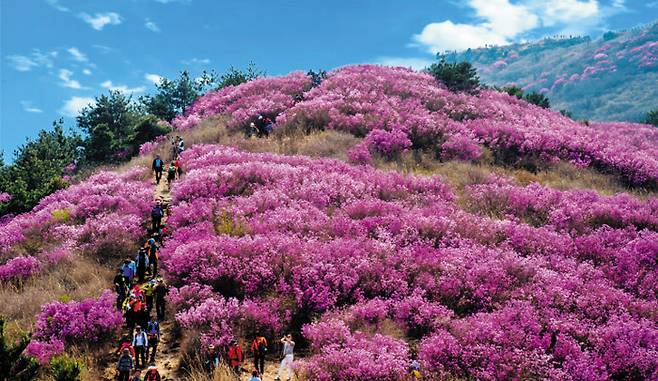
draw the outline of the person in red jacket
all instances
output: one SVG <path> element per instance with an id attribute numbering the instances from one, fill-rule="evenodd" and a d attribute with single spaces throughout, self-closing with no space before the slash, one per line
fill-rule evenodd
<path id="1" fill-rule="evenodd" d="M 252 353 L 254 357 L 254 365 L 255 369 L 259 371 L 260 374 L 264 374 L 264 368 L 265 356 L 268 350 L 268 344 L 266 338 L 259 334 L 256 334 L 251 346 Z"/>
<path id="2" fill-rule="evenodd" d="M 243 355 L 242 350 L 240 346 L 236 340 L 232 340 L 229 347 L 228 352 L 228 356 L 229 362 L 231 367 L 235 373 L 239 377 L 241 370 L 241 365 L 243 361 Z"/>

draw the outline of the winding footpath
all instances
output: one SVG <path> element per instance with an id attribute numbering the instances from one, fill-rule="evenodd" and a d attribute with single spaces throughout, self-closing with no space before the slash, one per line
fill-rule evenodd
<path id="1" fill-rule="evenodd" d="M 155 361 L 158 370 L 163 381 L 177 381 L 182 379 L 177 373 L 180 363 L 180 345 L 174 338 L 174 320 L 172 315 L 168 313 L 165 321 L 160 321 L 161 339 L 158 345 Z M 108 381 L 116 380 L 117 375 L 116 366 L 116 362 L 118 358 L 116 351 L 119 347 L 113 347 L 109 353 L 107 353 L 108 362 L 102 374 L 102 379 Z M 154 197 L 154 202 L 160 200 L 165 206 L 171 202 L 171 196 L 166 184 L 166 180 L 162 179 L 160 183 L 156 185 L 156 191 Z M 117 338 L 117 344 L 119 338 L 125 336 L 130 336 L 130 332 L 126 327 L 122 327 L 122 332 Z M 162 222 L 166 222 L 167 214 L 163 216 Z M 142 368 L 142 378 L 146 369 Z"/>

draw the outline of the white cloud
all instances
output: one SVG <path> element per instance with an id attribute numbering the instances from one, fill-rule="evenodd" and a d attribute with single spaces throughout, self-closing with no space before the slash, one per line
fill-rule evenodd
<path id="1" fill-rule="evenodd" d="M 398 67 L 404 67 L 411 68 L 415 70 L 421 70 L 429 66 L 433 61 L 429 59 L 413 57 L 379 57 L 375 59 L 374 63 L 381 65 L 387 66 Z"/>
<path id="2" fill-rule="evenodd" d="M 92 71 L 90 69 L 86 68 L 82 70 L 83 74 L 88 76 L 92 74 Z"/>
<path id="3" fill-rule="evenodd" d="M 103 82 L 102 81 L 101 86 L 103 88 L 114 91 L 118 91 L 125 94 L 130 94 L 141 93 L 145 91 L 146 87 L 142 86 L 131 88 L 125 85 L 114 85 L 111 80 L 107 80 Z"/>
<path id="4" fill-rule="evenodd" d="M 107 12 L 103 13 L 96 13 L 92 16 L 86 13 L 80 13 L 79 16 L 82 20 L 90 25 L 94 29 L 99 31 L 103 29 L 107 25 L 117 25 L 121 24 L 123 20 L 121 16 L 117 13 L 113 12 Z"/>
<path id="5" fill-rule="evenodd" d="M 62 81 L 60 84 L 61 86 L 74 89 L 82 89 L 82 87 L 78 81 L 76 80 L 71 79 L 73 72 L 69 70 L 65 69 L 61 69 L 60 68 L 58 77 Z"/>
<path id="6" fill-rule="evenodd" d="M 24 111 L 32 113 L 41 113 L 44 111 L 34 106 L 33 105 L 31 101 L 22 101 L 20 102 L 22 106 Z"/>
<path id="7" fill-rule="evenodd" d="M 156 23 L 152 21 L 148 18 L 147 19 L 146 17 L 144 26 L 148 29 L 154 32 L 160 32 L 160 28 L 159 27 Z"/>
<path id="8" fill-rule="evenodd" d="M 29 57 L 21 55 L 11 55 L 5 57 L 9 63 L 9 65 L 18 71 L 25 72 L 30 71 L 32 68 L 40 66 Z"/>
<path id="9" fill-rule="evenodd" d="M 154 74 L 149 73 L 145 74 L 145 79 L 150 82 L 157 85 L 158 84 L 162 81 L 163 77 L 157 74 Z"/>
<path id="10" fill-rule="evenodd" d="M 580 1 L 576 0 L 550 0 L 542 3 L 535 8 L 542 20 L 544 26 L 552 26 L 558 23 L 566 23 L 577 22 L 580 20 L 590 18 L 597 15 L 600 11 L 599 5 L 597 0 Z"/>
<path id="11" fill-rule="evenodd" d="M 531 12 L 529 8 L 524 5 L 510 3 L 509 0 L 469 0 L 468 5 L 475 10 L 476 15 L 481 21 L 475 24 L 454 23 L 450 20 L 426 25 L 421 33 L 413 36 L 416 42 L 426 47 L 428 51 L 435 53 L 447 50 L 460 50 L 478 47 L 488 44 L 500 45 L 508 43 L 510 39 L 536 27 L 539 20 L 537 16 Z"/>
<path id="12" fill-rule="evenodd" d="M 47 3 L 54 8 L 59 11 L 64 12 L 69 12 L 70 10 L 70 9 L 60 4 L 59 5 L 59 0 L 46 0 L 46 4 Z"/>
<path id="13" fill-rule="evenodd" d="M 651 2 L 647 3 L 644 5 L 648 8 L 658 8 L 658 1 L 653 1 Z"/>
<path id="14" fill-rule="evenodd" d="M 583 33 L 600 27 L 604 18 L 624 10 L 625 0 L 612 0 L 609 6 L 602 7 L 597 0 L 520 0 L 513 3 L 509 0 L 468 0 L 466 5 L 474 11 L 475 21 L 470 23 L 457 23 L 447 20 L 426 25 L 420 33 L 413 36 L 413 41 L 418 45 L 433 53 L 441 52 L 445 50 L 461 50 L 489 45 L 501 45 L 521 40 L 537 28 L 549 28 L 554 31 Z"/>
<path id="15" fill-rule="evenodd" d="M 73 59 L 80 62 L 84 62 L 88 61 L 88 60 L 85 54 L 81 52 L 78 48 L 74 47 L 72 47 L 66 50 L 71 55 Z"/>
<path id="16" fill-rule="evenodd" d="M 208 65 L 211 61 L 207 58 L 199 59 L 201 58 L 192 58 L 190 59 L 181 61 L 182 64 L 192 66 L 204 65 Z"/>
<path id="17" fill-rule="evenodd" d="M 84 107 L 95 104 L 95 99 L 88 97 L 82 97 L 74 96 L 67 100 L 59 111 L 61 115 L 72 117 L 76 117 Z"/>

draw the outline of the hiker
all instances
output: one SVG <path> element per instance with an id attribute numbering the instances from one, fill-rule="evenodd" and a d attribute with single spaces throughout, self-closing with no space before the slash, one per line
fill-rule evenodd
<path id="1" fill-rule="evenodd" d="M 155 300 L 156 312 L 158 321 L 165 321 L 165 297 L 168 291 L 168 289 L 166 285 L 162 279 L 159 279 L 157 284 L 154 289 Z"/>
<path id="2" fill-rule="evenodd" d="M 416 360 L 414 355 L 414 357 L 412 357 L 412 360 L 409 365 L 409 374 L 411 379 L 414 380 L 419 380 L 422 378 L 421 369 L 420 363 Z"/>
<path id="3" fill-rule="evenodd" d="M 253 370 L 255 371 L 252 371 L 252 377 L 248 380 L 251 381 L 261 381 L 261 378 L 259 376 L 259 372 L 257 370 Z"/>
<path id="4" fill-rule="evenodd" d="M 160 201 L 157 201 L 156 205 L 152 208 L 151 212 L 152 222 L 152 229 L 153 231 L 157 231 L 160 227 L 162 218 L 164 213 L 163 214 L 163 209 L 161 204 Z"/>
<path id="5" fill-rule="evenodd" d="M 156 183 L 159 184 L 161 179 L 164 165 L 164 163 L 158 154 L 156 156 L 152 163 L 152 170 L 155 174 Z"/>
<path id="6" fill-rule="evenodd" d="M 254 358 L 254 368 L 262 374 L 264 373 L 264 368 L 265 356 L 268 350 L 268 347 L 266 338 L 262 336 L 257 334 L 254 339 L 252 343 L 251 348 Z"/>
<path id="7" fill-rule="evenodd" d="M 204 367 L 209 375 L 212 375 L 213 370 L 218 366 L 219 362 L 219 357 L 218 353 L 215 349 L 215 346 L 211 344 L 206 351 L 204 363 Z"/>
<path id="8" fill-rule="evenodd" d="M 121 340 L 121 345 L 117 353 L 119 355 L 123 353 L 125 349 L 127 349 L 134 360 L 135 356 L 135 351 L 131 344 L 131 340 L 128 336 L 124 336 Z"/>
<path id="9" fill-rule="evenodd" d="M 150 238 L 147 242 L 148 245 L 147 248 L 149 260 L 152 268 L 151 271 L 152 278 L 156 276 L 158 272 L 158 251 L 159 247 L 158 247 L 154 238 Z"/>
<path id="10" fill-rule="evenodd" d="M 128 381 L 130 375 L 130 371 L 134 368 L 133 358 L 130 355 L 129 349 L 125 348 L 122 353 L 122 354 L 119 358 L 117 365 L 118 375 L 118 381 Z"/>
<path id="11" fill-rule="evenodd" d="M 151 363 L 148 368 L 146 372 L 144 377 L 144 381 L 161 381 L 161 377 L 158 370 L 157 369 L 156 365 L 153 363 Z"/>
<path id="12" fill-rule="evenodd" d="M 280 380 L 280 376 L 287 367 L 288 373 L 287 381 L 291 379 L 291 375 L 293 362 L 293 354 L 295 343 L 292 339 L 292 334 L 288 334 L 280 340 L 283 345 L 283 357 L 275 380 Z"/>
<path id="13" fill-rule="evenodd" d="M 141 371 L 137 369 L 133 372 L 133 375 L 130 381 L 141 381 Z"/>
<path id="14" fill-rule="evenodd" d="M 253 122 L 251 122 L 249 126 L 248 135 L 249 138 L 253 137 L 258 135 L 258 129 L 255 123 Z"/>
<path id="15" fill-rule="evenodd" d="M 144 297 L 146 305 L 146 309 L 150 317 L 150 314 L 154 305 L 154 291 L 155 285 L 153 281 L 153 280 L 150 281 L 142 285 L 142 288 L 144 293 Z"/>
<path id="16" fill-rule="evenodd" d="M 149 343 L 149 347 L 151 352 L 149 361 L 154 363 L 158 344 L 160 340 L 160 328 L 158 323 L 155 317 L 151 317 L 151 321 L 148 323 L 146 331 Z"/>
<path id="17" fill-rule="evenodd" d="M 255 123 L 256 126 L 258 131 L 257 133 L 257 137 L 260 138 L 265 134 L 265 123 L 264 119 L 262 115 L 259 115 Z"/>
<path id="18" fill-rule="evenodd" d="M 168 188 L 171 189 L 171 185 L 172 183 L 175 179 L 177 171 L 175 166 L 173 162 L 171 162 L 167 171 L 167 174 Z"/>
<path id="19" fill-rule="evenodd" d="M 180 161 L 180 156 L 177 156 L 174 162 L 174 166 L 176 167 L 176 171 L 177 179 L 179 179 L 179 181 L 183 173 Z"/>
<path id="20" fill-rule="evenodd" d="M 175 157 L 180 154 L 185 150 L 185 146 L 184 141 L 182 137 L 178 136 L 178 144 L 177 155 L 174 155 L 174 158 Z"/>
<path id="21" fill-rule="evenodd" d="M 115 288 L 117 294 L 116 305 L 117 310 L 121 310 L 124 299 L 125 300 L 127 292 L 127 282 L 123 272 L 123 268 L 119 267 L 113 281 Z"/>
<path id="22" fill-rule="evenodd" d="M 230 366 L 233 370 L 235 374 L 239 376 L 241 371 L 241 367 L 243 360 L 243 355 L 241 347 L 235 339 L 231 340 L 227 355 L 228 355 L 229 363 Z"/>
<path id="23" fill-rule="evenodd" d="M 266 117 L 265 119 L 264 117 L 264 132 L 266 137 L 270 137 L 269 136 L 273 129 L 274 124 L 270 118 Z"/>
<path id="24" fill-rule="evenodd" d="M 127 281 L 126 287 L 130 288 L 131 287 L 133 278 L 134 278 L 136 269 L 135 267 L 135 263 L 130 258 L 126 258 L 124 261 L 122 268 L 124 277 Z"/>
<path id="25" fill-rule="evenodd" d="M 137 270 L 137 276 L 138 278 L 140 283 L 144 282 L 146 270 L 149 265 L 149 260 L 146 251 L 142 248 L 141 247 L 136 258 Z"/>
<path id="26" fill-rule="evenodd" d="M 132 344 L 135 350 L 136 355 L 135 358 L 135 367 L 138 368 L 140 367 L 140 357 L 141 359 L 141 365 L 143 368 L 146 364 L 146 354 L 148 351 L 148 339 L 145 332 L 143 332 L 140 325 L 136 326 L 136 331 L 137 331 L 133 337 Z"/>

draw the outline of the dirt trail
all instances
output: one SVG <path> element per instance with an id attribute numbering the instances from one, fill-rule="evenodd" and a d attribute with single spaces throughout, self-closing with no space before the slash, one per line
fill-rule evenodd
<path id="1" fill-rule="evenodd" d="M 161 339 L 158 345 L 156 356 L 156 365 L 161 376 L 162 381 L 177 381 L 182 379 L 177 373 L 179 366 L 180 358 L 179 353 L 180 349 L 179 344 L 174 338 L 175 336 L 173 332 L 174 325 L 173 316 L 166 316 L 167 320 L 159 322 L 161 333 Z M 115 367 L 117 359 L 117 355 L 113 352 L 117 349 L 113 347 L 113 351 L 107 354 L 107 358 L 111 359 L 108 363 L 108 367 L 103 370 L 102 379 L 107 381 L 116 380 L 117 374 Z M 160 200 L 165 206 L 171 202 L 171 197 L 167 185 L 166 179 L 163 178 L 160 183 L 156 185 L 156 191 L 154 195 L 154 201 Z M 127 328 L 122 327 L 121 337 L 131 335 Z M 166 222 L 167 215 L 163 216 L 163 222 Z M 145 369 L 142 369 L 142 377 L 143 377 Z"/>

